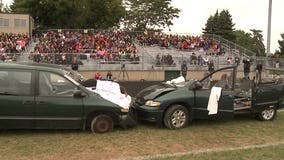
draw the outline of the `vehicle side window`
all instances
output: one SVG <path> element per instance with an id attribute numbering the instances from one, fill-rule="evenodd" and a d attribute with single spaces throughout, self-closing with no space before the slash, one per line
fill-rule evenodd
<path id="1" fill-rule="evenodd" d="M 42 96 L 73 96 L 73 93 L 76 88 L 76 86 L 67 79 L 66 78 L 59 75 L 47 72 L 40 72 L 39 75 L 39 95 Z"/>
<path id="2" fill-rule="evenodd" d="M 1 94 L 14 95 L 31 95 L 31 88 L 32 78 L 32 73 L 30 72 L 22 71 L 24 72 L 18 71 L 13 71 L 9 70 L 5 71 L 1 70 L 3 71 L 0 71 L 0 92 Z"/>

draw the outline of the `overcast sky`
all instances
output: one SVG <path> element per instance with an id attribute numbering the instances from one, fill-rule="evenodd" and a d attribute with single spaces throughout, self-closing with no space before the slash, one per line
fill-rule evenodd
<path id="1" fill-rule="evenodd" d="M 217 9 L 220 11 L 224 9 L 228 9 L 232 17 L 233 23 L 235 23 L 235 29 L 240 29 L 250 33 L 250 29 L 255 29 L 263 31 L 264 43 L 266 47 L 267 43 L 267 38 L 268 16 L 268 12 L 269 0 L 172 0 L 172 5 L 182 10 L 179 15 L 180 17 L 174 21 L 174 24 L 171 28 L 171 32 L 179 32 L 197 34 L 202 33 L 202 28 L 204 28 L 207 21 L 210 15 L 214 15 Z M 276 42 L 281 39 L 280 33 L 284 33 L 284 17 L 283 19 L 284 11 L 283 7 L 284 5 L 284 0 L 272 0 L 272 13 L 271 36 L 271 47 L 270 51 L 273 52 L 279 48 L 278 42 Z"/>
<path id="2" fill-rule="evenodd" d="M 232 16 L 233 22 L 235 24 L 235 29 L 240 29 L 250 33 L 250 29 L 255 29 L 263 31 L 264 43 L 266 47 L 267 43 L 267 37 L 268 15 L 268 10 L 269 0 L 172 0 L 172 5 L 182 10 L 179 15 L 179 18 L 174 20 L 174 24 L 171 28 L 171 32 L 196 34 L 201 34 L 206 22 L 210 15 L 214 15 L 217 9 L 220 11 L 224 9 L 230 10 L 229 11 Z M 273 0 L 272 5 L 272 15 L 271 38 L 271 52 L 273 52 L 280 47 L 279 46 L 277 41 L 281 39 L 280 34 L 284 32 L 284 17 L 283 19 L 284 11 L 283 7 L 284 5 L 284 0 Z M 3 0 L 3 4 L 11 4 L 12 0 Z"/>

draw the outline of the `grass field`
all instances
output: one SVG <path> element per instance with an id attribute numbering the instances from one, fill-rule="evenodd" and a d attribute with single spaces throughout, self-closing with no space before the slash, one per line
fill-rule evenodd
<path id="1" fill-rule="evenodd" d="M 257 160 L 266 155 L 268 160 L 271 154 L 274 158 L 274 160 L 283 159 L 284 147 L 284 111 L 278 113 L 275 121 L 263 122 L 258 121 L 251 117 L 237 117 L 233 120 L 229 121 L 195 121 L 186 128 L 179 130 L 170 130 L 163 128 L 158 128 L 152 124 L 141 124 L 135 128 L 127 130 L 116 128 L 113 132 L 105 134 L 93 134 L 88 131 L 78 131 L 74 130 L 62 131 L 63 130 L 49 131 L 44 130 L 36 131 L 22 131 L 0 131 L 0 160 L 50 160 L 57 159 L 79 160 L 119 159 L 151 159 L 145 156 L 151 156 L 155 159 L 208 159 L 213 160 L 232 159 Z M 280 145 L 269 146 L 251 149 L 228 151 L 218 151 L 219 148 L 223 149 L 230 148 L 239 148 L 249 146 L 269 144 L 273 144 L 278 143 Z M 217 149 L 218 152 L 204 152 L 204 151 Z M 170 157 L 155 157 L 155 155 L 165 155 Z M 177 155 L 173 157 L 169 155 L 175 154 Z M 227 156 L 232 158 L 225 158 Z"/>
<path id="2" fill-rule="evenodd" d="M 212 152 L 206 153 L 192 154 L 169 156 L 165 158 L 161 158 L 163 157 L 161 156 L 152 160 L 282 160 L 284 159 L 284 155 L 283 153 L 284 149 L 284 145 L 279 145 L 266 147 L 255 148 L 253 149 L 241 149 L 230 151 Z"/>

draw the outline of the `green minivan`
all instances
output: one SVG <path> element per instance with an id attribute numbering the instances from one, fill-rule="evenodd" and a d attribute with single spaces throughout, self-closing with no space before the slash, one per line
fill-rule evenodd
<path id="1" fill-rule="evenodd" d="M 266 121 L 273 120 L 276 115 L 278 109 L 284 108 L 284 83 L 281 77 L 273 79 L 263 79 L 261 82 L 257 83 L 253 80 L 237 77 L 237 65 L 232 65 L 217 70 L 211 73 L 205 73 L 204 78 L 200 79 L 201 80 L 192 79 L 188 81 L 182 81 L 178 83 L 173 81 L 169 81 L 148 87 L 139 92 L 136 96 L 135 100 L 132 104 L 132 108 L 137 116 L 137 119 L 146 121 L 155 122 L 159 125 L 163 125 L 170 129 L 178 129 L 186 127 L 188 123 L 195 119 L 216 119 L 222 120 L 231 119 L 238 114 L 244 114 L 255 115 L 259 120 Z"/>
<path id="2" fill-rule="evenodd" d="M 92 132 L 99 133 L 103 133 L 111 131 L 114 126 L 120 126 L 124 128 L 135 126 L 136 122 L 132 115 L 132 109 L 118 105 L 106 99 L 84 86 L 82 82 L 87 81 L 84 77 L 78 73 L 62 66 L 49 64 L 29 63 L 0 63 L 0 129 L 80 129 L 85 130 L 90 128 Z"/>

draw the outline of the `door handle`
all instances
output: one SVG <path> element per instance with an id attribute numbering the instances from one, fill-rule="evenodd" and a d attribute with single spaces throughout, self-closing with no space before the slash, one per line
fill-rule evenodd
<path id="1" fill-rule="evenodd" d="M 33 105 L 34 102 L 32 101 L 23 101 L 23 103 L 21 104 L 26 105 Z"/>

